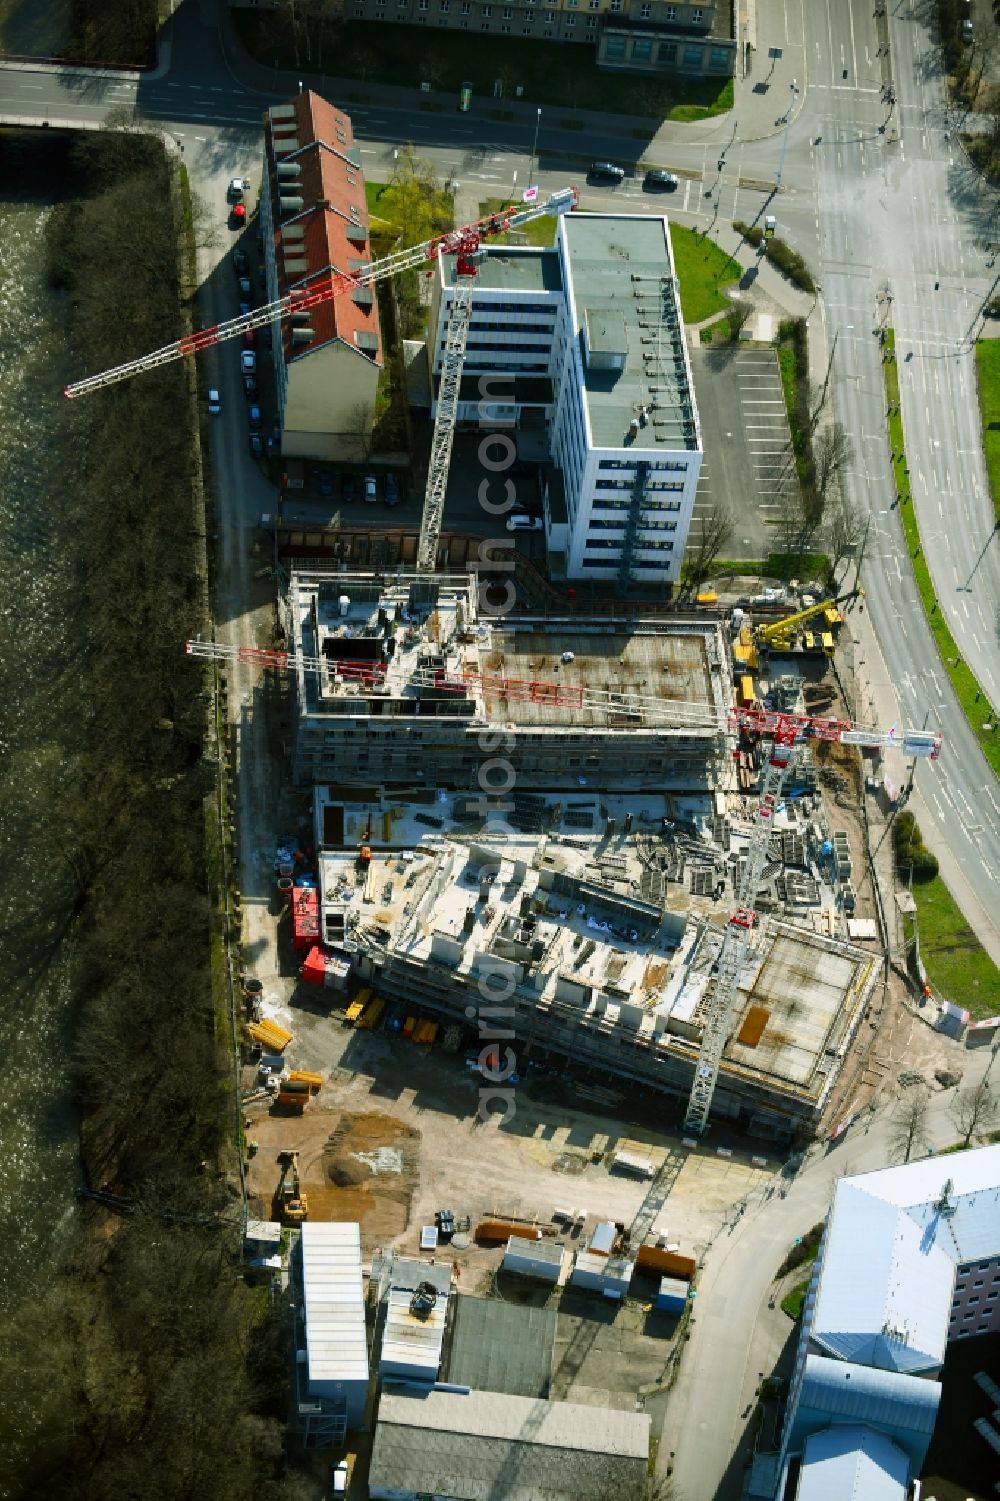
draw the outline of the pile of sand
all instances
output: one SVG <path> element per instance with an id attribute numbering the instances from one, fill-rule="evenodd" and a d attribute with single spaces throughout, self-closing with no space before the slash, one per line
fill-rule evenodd
<path id="1" fill-rule="evenodd" d="M 339 1154 L 328 1159 L 326 1163 L 326 1173 L 330 1183 L 339 1188 L 356 1187 L 372 1176 L 372 1170 L 369 1164 L 356 1156 L 348 1154 Z"/>

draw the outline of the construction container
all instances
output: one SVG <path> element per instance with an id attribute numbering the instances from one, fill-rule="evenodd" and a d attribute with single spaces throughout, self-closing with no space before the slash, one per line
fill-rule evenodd
<path id="1" fill-rule="evenodd" d="M 599 1223 L 591 1233 L 588 1249 L 591 1254 L 605 1257 L 610 1256 L 613 1250 L 617 1232 L 614 1222 L 608 1221 Z"/>
<path id="2" fill-rule="evenodd" d="M 677 1278 L 665 1277 L 661 1279 L 655 1301 L 656 1310 L 674 1314 L 678 1314 L 682 1312 L 688 1300 L 689 1289 L 687 1281 Z"/>
<path id="3" fill-rule="evenodd" d="M 475 1241 L 480 1244 L 494 1244 L 505 1242 L 513 1235 L 525 1239 L 541 1240 L 541 1230 L 525 1226 L 519 1226 L 509 1221 L 501 1220 L 484 1220 L 477 1225 L 474 1234 Z"/>
<path id="4" fill-rule="evenodd" d="M 539 1240 L 516 1234 L 509 1237 L 501 1266 L 502 1271 L 557 1285 L 562 1273 L 564 1258 L 564 1248 L 556 1241 Z"/>
<path id="5" fill-rule="evenodd" d="M 624 1296 L 628 1290 L 634 1269 L 634 1264 L 622 1258 L 608 1258 L 588 1252 L 580 1252 L 576 1255 L 574 1267 L 569 1279 L 570 1286 L 616 1297 Z"/>
<path id="6" fill-rule="evenodd" d="M 690 1281 L 694 1276 L 697 1264 L 693 1258 L 674 1252 L 643 1244 L 636 1253 L 636 1269 L 647 1274 L 654 1273 L 664 1276 Z"/>
<path id="7" fill-rule="evenodd" d="M 317 889 L 296 887 L 293 891 L 291 905 L 293 937 L 293 945 L 297 951 L 305 953 L 318 943 L 320 936 L 319 895 Z"/>
<path id="8" fill-rule="evenodd" d="M 619 1151 L 614 1154 L 610 1170 L 644 1178 L 650 1178 L 654 1176 L 655 1170 L 651 1159 L 629 1151 Z"/>

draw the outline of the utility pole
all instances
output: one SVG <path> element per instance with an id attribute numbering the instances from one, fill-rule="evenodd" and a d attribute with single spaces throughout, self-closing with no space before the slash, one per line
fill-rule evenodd
<path id="1" fill-rule="evenodd" d="M 797 82 L 793 79 L 791 83 L 789 101 L 779 163 L 775 183 L 775 193 L 779 190 L 781 184 L 790 128 L 795 101 L 798 91 Z"/>
<path id="2" fill-rule="evenodd" d="M 530 189 L 533 185 L 534 171 L 537 157 L 537 150 L 541 115 L 542 111 L 539 106 L 536 113 L 536 121 L 530 161 L 527 185 Z"/>

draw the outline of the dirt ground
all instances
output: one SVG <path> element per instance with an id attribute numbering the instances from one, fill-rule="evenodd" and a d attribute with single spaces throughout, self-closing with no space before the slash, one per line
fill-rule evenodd
<path id="1" fill-rule="evenodd" d="M 296 1066 L 323 1072 L 329 1082 L 301 1116 L 278 1115 L 263 1104 L 245 1110 L 260 1149 L 250 1165 L 251 1183 L 261 1214 L 267 1214 L 278 1177 L 277 1151 L 296 1148 L 312 1218 L 360 1219 L 365 1252 L 391 1244 L 412 1253 L 418 1249 L 420 1226 L 433 1223 L 435 1209 L 446 1207 L 471 1218 L 512 1217 L 553 1230 L 552 1210 L 562 1207 L 587 1213 L 586 1229 L 561 1237 L 575 1248 L 599 1218 L 630 1223 L 644 1196 L 646 1182 L 609 1172 L 603 1156 L 626 1141 L 641 1141 L 663 1152 L 679 1149 L 678 1137 L 614 1119 L 532 1099 L 528 1090 L 518 1090 L 514 1115 L 503 1127 L 478 1120 L 478 1087 L 459 1056 L 420 1050 L 401 1038 L 343 1028 L 339 1012 L 324 1016 L 288 1006 L 278 1017 L 296 1034 L 289 1050 Z M 748 1151 L 721 1158 L 710 1143 L 689 1154 L 674 1187 L 665 1217 L 671 1238 L 696 1257 L 709 1240 L 728 1210 L 781 1165 L 776 1156 L 764 1168 L 751 1163 Z M 501 1250 L 472 1246 L 451 1252 L 463 1291 L 485 1291 L 500 1260 Z M 335 1185 L 329 1174 L 332 1163 L 360 1169 L 361 1182 Z M 380 1151 L 384 1170 L 367 1172 Z"/>
<path id="2" fill-rule="evenodd" d="M 300 1180 L 309 1202 L 310 1220 L 358 1221 L 362 1227 L 362 1247 L 366 1253 L 403 1235 L 408 1228 L 413 1187 L 419 1170 L 419 1132 L 380 1112 L 351 1113 L 317 1105 L 298 1118 L 251 1107 L 246 1114 L 253 1124 L 249 1133 L 259 1146 L 249 1166 L 249 1180 L 257 1214 L 269 1218 L 273 1194 L 281 1172 L 277 1159 L 280 1150 L 298 1150 Z"/>

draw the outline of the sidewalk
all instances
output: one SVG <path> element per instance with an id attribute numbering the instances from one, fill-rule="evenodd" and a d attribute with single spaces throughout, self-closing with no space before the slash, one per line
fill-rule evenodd
<path id="1" fill-rule="evenodd" d="M 738 122 L 743 140 L 757 140 L 779 133 L 775 121 L 775 94 L 754 92 L 760 81 L 752 76 L 742 79 L 737 65 L 734 110 L 703 120 L 690 123 L 658 120 L 647 116 L 614 114 L 585 109 L 559 108 L 560 116 L 581 122 L 583 130 L 562 130 L 548 118 L 544 120 L 545 149 L 551 153 L 553 138 L 566 148 L 558 154 L 589 159 L 592 152 L 580 152 L 580 135 L 589 132 L 630 143 L 627 155 L 642 156 L 654 140 L 659 144 L 678 142 L 695 145 L 729 141 Z M 239 81 L 271 101 L 297 93 L 300 87 L 313 89 L 350 112 L 352 103 L 439 118 L 443 127 L 458 118 L 457 101 L 452 91 L 424 93 L 417 89 L 345 78 L 302 70 L 277 70 L 261 65 L 247 54 L 235 33 L 227 4 L 218 9 L 219 35 L 228 64 Z M 500 122 L 506 130 L 523 126 L 526 152 L 530 147 L 537 121 L 538 101 L 474 99 L 466 118 L 491 123 L 499 107 L 507 118 Z M 547 117 L 554 112 L 541 101 Z M 639 133 L 648 135 L 649 141 L 641 141 Z"/>

